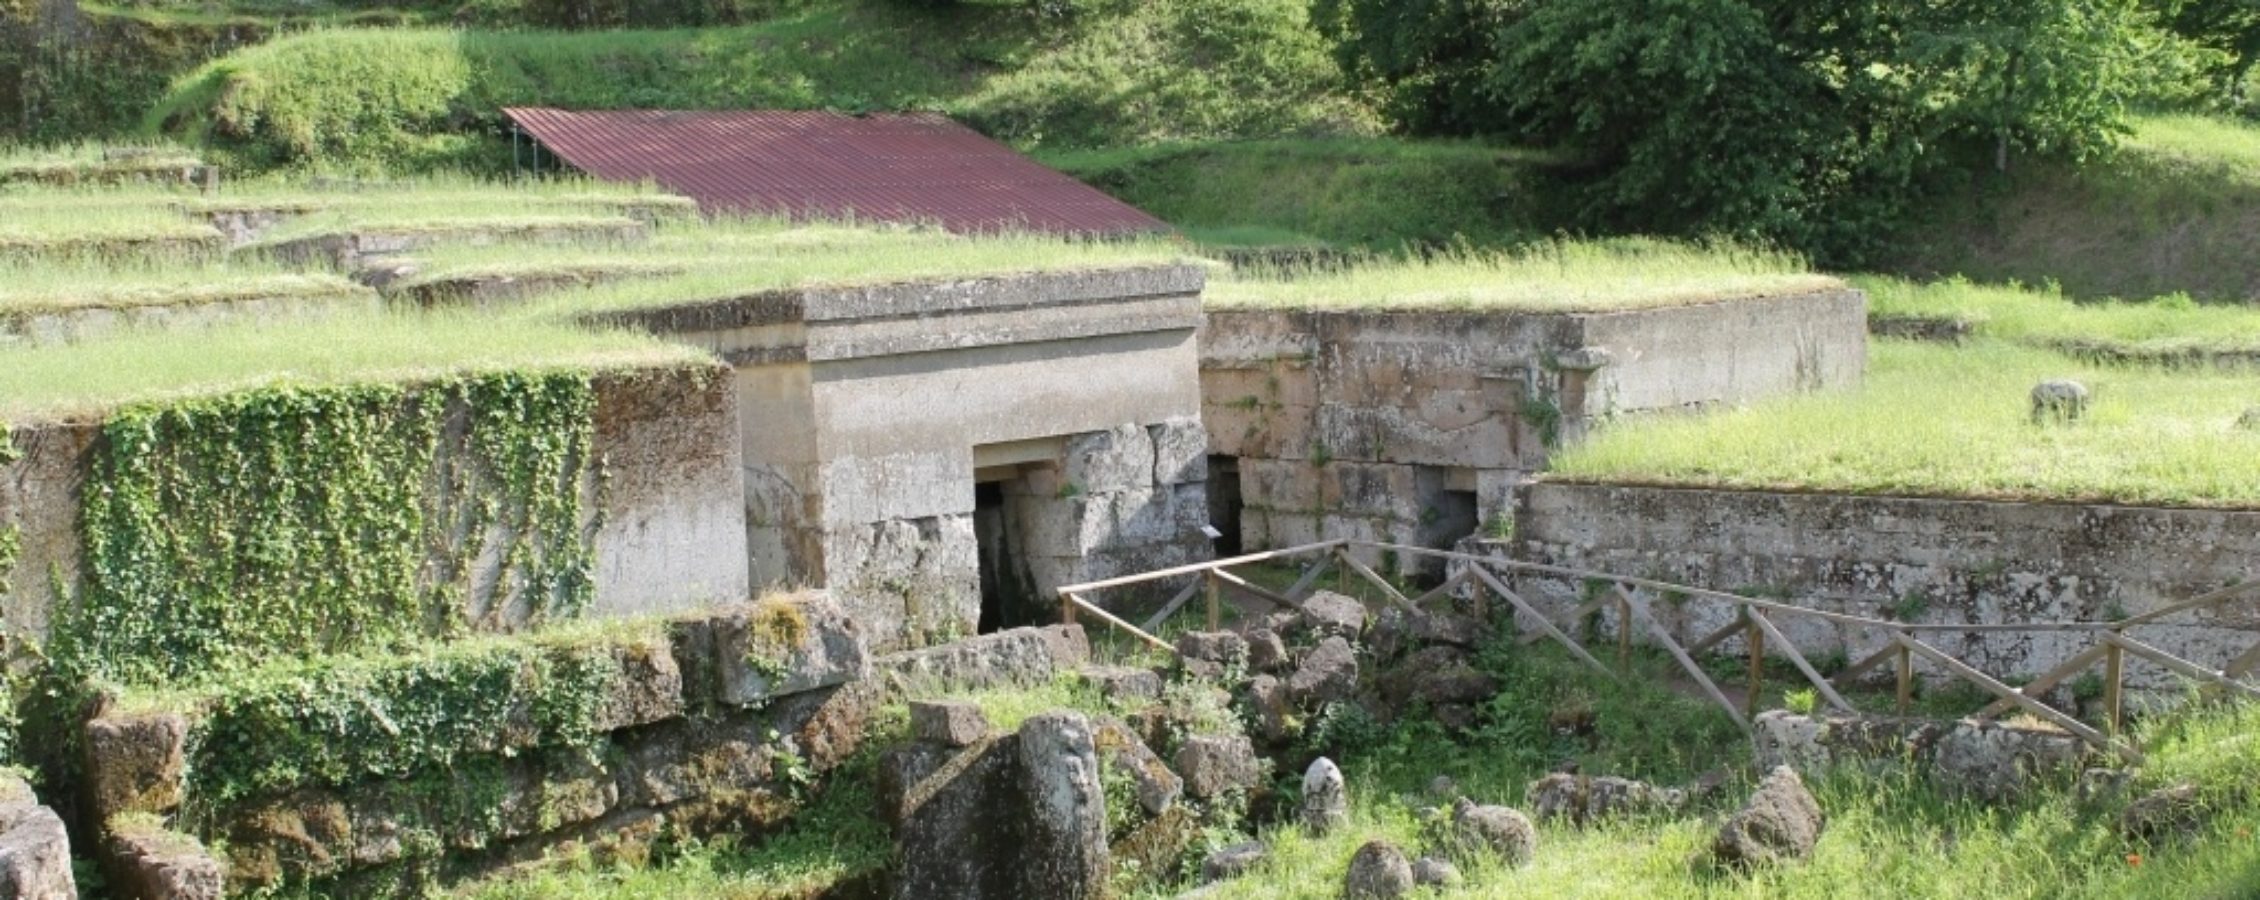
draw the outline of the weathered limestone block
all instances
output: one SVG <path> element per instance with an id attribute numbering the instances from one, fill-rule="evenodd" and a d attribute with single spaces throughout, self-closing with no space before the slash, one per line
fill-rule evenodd
<path id="1" fill-rule="evenodd" d="M 1111 700 L 1125 701 L 1159 699 L 1164 687 L 1160 674 L 1152 669 L 1137 667 L 1103 666 L 1086 666 L 1080 671 L 1083 679 L 1097 688 L 1101 695 Z"/>
<path id="2" fill-rule="evenodd" d="M 912 736 L 917 740 L 933 742 L 949 747 L 967 747 L 985 738 L 990 730 L 990 724 L 978 705 L 963 701 L 915 700 L 909 704 Z"/>
<path id="3" fill-rule="evenodd" d="M 1105 765 L 1130 779 L 1140 806 L 1148 816 L 1160 816 L 1172 807 L 1183 791 L 1183 781 L 1126 722 L 1114 717 L 1101 717 L 1092 722 L 1096 749 Z"/>
<path id="4" fill-rule="evenodd" d="M 1314 592 L 1302 602 L 1302 626 L 1317 634 L 1355 638 L 1363 632 L 1367 619 L 1367 612 L 1363 604 L 1353 598 L 1330 591 L 1320 590 Z"/>
<path id="5" fill-rule="evenodd" d="M 1031 685 L 1049 681 L 1058 672 L 1075 668 L 1087 661 L 1091 652 L 1083 630 L 1079 625 L 1057 625 L 1006 630 L 920 650 L 902 652 L 880 656 L 872 663 L 876 675 L 893 686 L 916 684 L 944 684 L 971 689 Z"/>
<path id="6" fill-rule="evenodd" d="M 78 895 L 70 857 L 69 839 L 61 819 L 51 810 L 39 804 L 28 785 L 13 776 L 0 774 L 0 896 L 28 900 L 76 900 Z"/>
<path id="7" fill-rule="evenodd" d="M 1340 770 L 1332 760 L 1321 756 L 1309 766 L 1303 779 L 1300 816 L 1304 827 L 1315 835 L 1325 835 L 1344 825 L 1348 819 L 1348 803 L 1346 783 Z"/>
<path id="8" fill-rule="evenodd" d="M 1029 719 L 1018 733 L 958 751 L 923 743 L 888 752 L 882 763 L 882 809 L 899 820 L 896 837 L 898 863 L 892 891 L 897 898 L 1100 897 L 1108 870 L 1104 797 L 1091 725 L 1080 714 L 1057 711 Z"/>
<path id="9" fill-rule="evenodd" d="M 1348 900 L 1393 900 L 1411 893 L 1416 885 L 1411 864 L 1403 851 L 1388 841 L 1378 839 L 1365 843 L 1353 856 L 1345 876 L 1344 897 Z"/>
<path id="10" fill-rule="evenodd" d="M 1492 853 L 1514 867 L 1526 864 L 1534 857 L 1537 841 L 1536 829 L 1523 813 L 1507 807 L 1476 804 L 1463 797 L 1455 805 L 1451 815 L 1453 843 L 1461 852 Z"/>
<path id="11" fill-rule="evenodd" d="M 612 694 L 606 698 L 597 716 L 597 730 L 610 731 L 653 723 L 682 715 L 685 708 L 684 676 L 669 644 L 637 644 L 613 647 L 613 655 L 620 668 L 622 677 L 614 683 Z"/>
<path id="12" fill-rule="evenodd" d="M 1676 808 L 1684 804 L 1687 795 L 1681 790 L 1661 787 L 1644 782 L 1611 776 L 1588 776 L 1565 773 L 1555 773 L 1530 782 L 1525 795 L 1534 815 L 1541 820 L 1561 818 L 1583 825 L 1622 816 Z"/>
<path id="13" fill-rule="evenodd" d="M 1918 766 L 1948 785 L 1989 800 L 2005 799 L 2038 779 L 2076 771 L 2089 756 L 2089 748 L 2074 735 L 2050 729 L 2024 728 L 1993 721 L 1962 720 L 1957 722 L 1876 717 L 1800 716 L 1780 709 L 1761 713 L 1753 723 L 1754 759 L 1762 769 L 1785 765 L 1806 773 L 1816 773 L 1832 765 L 1862 765 L 1875 768 L 1905 764 Z"/>
<path id="14" fill-rule="evenodd" d="M 1252 744 L 1245 735 L 1198 735 L 1186 738 L 1175 757 L 1176 767 L 1184 781 L 1186 792 L 1195 798 L 1210 799 L 1237 790 L 1246 790 L 1255 786 L 1261 777 L 1261 770 Z"/>
<path id="15" fill-rule="evenodd" d="M 1204 882 L 1213 882 L 1238 877 L 1252 870 L 1268 857 L 1268 848 L 1259 841 L 1250 841 L 1228 846 L 1214 852 L 1205 858 L 1202 865 L 1202 874 Z"/>
<path id="16" fill-rule="evenodd" d="M 1252 671 L 1278 674 L 1291 662 L 1284 640 L 1270 628 L 1255 628 L 1243 634 L 1248 646 L 1248 665 Z"/>
<path id="17" fill-rule="evenodd" d="M 1108 430 L 1077 435 L 1069 438 L 1063 452 L 1062 476 L 1073 489 L 1084 493 L 1095 494 L 1128 489 L 1149 489 L 1155 482 L 1156 460 L 1153 436 L 1144 428 L 1134 424 L 1123 424 Z"/>
<path id="18" fill-rule="evenodd" d="M 1036 715 L 1022 725 L 1018 747 L 1028 795 L 1029 823 L 1024 889 L 1018 896 L 1057 898 L 1104 897 L 1110 868 L 1105 801 L 1090 721 L 1080 714 L 1063 711 Z"/>
<path id="19" fill-rule="evenodd" d="M 1147 428 L 1156 454 L 1152 482 L 1157 485 L 1175 485 L 1205 482 L 1208 476 L 1207 466 L 1208 436 L 1199 417 L 1175 417 Z"/>
<path id="20" fill-rule="evenodd" d="M 225 872 L 219 861 L 196 839 L 152 823 L 112 823 L 106 842 L 106 870 L 111 884 L 120 895 L 141 900 L 218 900 L 224 895 Z"/>
<path id="21" fill-rule="evenodd" d="M 178 806 L 182 798 L 182 780 L 185 769 L 185 743 L 190 723 L 179 713 L 161 712 L 127 717 L 105 717 L 87 723 L 86 789 L 90 812 L 104 822 L 122 812 L 168 813 Z"/>
<path id="22" fill-rule="evenodd" d="M 1944 778 L 1979 797 L 1994 800 L 2007 799 L 2035 781 L 2052 775 L 2079 771 L 2090 756 L 2090 747 L 2071 734 L 2050 729 L 2020 728 L 1992 722 L 1980 723 L 1965 720 L 1956 724 L 1937 741 L 1932 761 L 1933 770 Z"/>
<path id="23" fill-rule="evenodd" d="M 1460 885 L 1464 878 L 1458 867 L 1449 861 L 1438 857 L 1430 856 L 1413 861 L 1412 870 L 1415 884 L 1440 888 L 1448 888 Z"/>
<path id="24" fill-rule="evenodd" d="M 978 545 L 971 513 L 911 519 L 895 519 L 830 529 L 823 538 L 825 574 L 833 598 L 861 628 L 872 648 L 886 650 L 920 646 L 940 636 L 970 634 L 977 630 L 980 611 Z"/>
<path id="25" fill-rule="evenodd" d="M 1291 737 L 1290 720 L 1294 710 L 1285 685 L 1276 677 L 1266 674 L 1252 677 L 1246 690 L 1246 697 L 1255 714 L 1257 735 L 1269 744 L 1279 744 Z"/>
<path id="26" fill-rule="evenodd" d="M 1722 864 L 1743 866 L 1801 860 L 1810 856 L 1826 824 L 1823 813 L 1794 770 L 1784 766 L 1773 769 L 1746 804 L 1723 824 L 1713 843 L 1712 856 Z"/>
<path id="27" fill-rule="evenodd" d="M 1354 650 L 1344 638 L 1336 636 L 1327 638 L 1305 656 L 1297 670 L 1287 683 L 1289 694 L 1302 704 L 1309 705 L 1346 699 L 1356 690 L 1359 668 Z"/>
<path id="28" fill-rule="evenodd" d="M 748 609 L 733 611 L 718 617 L 715 633 L 723 701 L 735 705 L 754 705 L 776 697 L 850 682 L 869 675 L 870 663 L 858 625 L 824 593 L 806 593 L 795 596 L 767 598 Z"/>

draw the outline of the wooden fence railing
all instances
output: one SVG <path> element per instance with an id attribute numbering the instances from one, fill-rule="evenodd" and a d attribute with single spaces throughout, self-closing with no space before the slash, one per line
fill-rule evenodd
<path id="1" fill-rule="evenodd" d="M 2131 655 L 2213 690 L 2260 698 L 2260 689 L 2246 680 L 2260 665 L 2260 633 L 2251 647 L 2214 669 L 2131 637 L 2129 631 L 2260 595 L 2260 581 L 2230 586 L 2152 611 L 2111 621 L 1956 624 L 1902 622 L 1834 612 L 1664 581 L 1403 545 L 1340 539 L 1059 588 L 1062 620 L 1071 623 L 1087 615 L 1162 650 L 1175 649 L 1153 633 L 1197 597 L 1203 597 L 1207 626 L 1217 628 L 1226 591 L 1292 610 L 1330 570 L 1345 584 L 1352 576 L 1376 590 L 1386 602 L 1411 611 L 1465 590 L 1483 613 L 1494 600 L 1511 606 L 1524 644 L 1551 639 L 1578 659 L 1613 678 L 1627 667 L 1636 638 L 1667 652 L 1699 689 L 1747 731 L 1765 693 L 1764 663 L 1769 653 L 1787 661 L 1822 702 L 1846 712 L 1856 711 L 1841 692 L 1848 684 L 1884 665 L 1894 666 L 1897 707 L 1902 715 L 1909 710 L 1918 662 L 1974 685 L 1995 699 L 1975 715 L 1982 720 L 2018 709 L 2074 735 L 2095 748 L 2139 763 L 2141 751 L 2123 738 L 2125 664 Z M 2087 646 L 2021 687 L 2011 686 L 1924 639 L 1934 634 L 2065 633 L 2087 638 Z M 1775 619 L 1812 619 L 1882 634 L 1882 648 L 1827 677 L 1787 637 Z M 1355 550 L 1446 559 L 1455 573 L 1435 588 L 1413 598 L 1356 558 Z M 1141 626 L 1117 617 L 1089 599 L 1099 591 L 1178 579 L 1195 576 Z M 1725 605 L 1734 611 L 1728 623 L 1693 641 L 1682 644 L 1651 608 L 1650 596 Z M 2048 691 L 2099 666 L 2103 673 L 2102 722 L 2094 726 L 2039 699 Z M 1550 614 L 1508 585 L 1513 577 L 1526 575 L 1578 580 L 1588 586 L 1585 598 L 1561 614 Z M 1739 636 L 1748 659 L 1746 692 L 1738 704 L 1698 662 L 1696 658 Z M 1614 669 L 1568 633 L 1589 616 L 1601 612 L 1614 614 Z M 1304 561 L 1300 577 L 1285 590 L 1268 589 L 1230 571 L 1236 567 Z"/>

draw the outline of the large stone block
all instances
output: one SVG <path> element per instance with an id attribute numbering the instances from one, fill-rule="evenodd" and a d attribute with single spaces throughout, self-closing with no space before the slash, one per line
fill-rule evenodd
<path id="1" fill-rule="evenodd" d="M 978 550 L 971 514 L 912 520 L 892 520 L 834 529 L 825 538 L 828 581 L 832 596 L 861 627 L 866 640 L 873 648 L 883 650 L 914 646 L 976 631 L 980 611 Z"/>
<path id="2" fill-rule="evenodd" d="M 150 823 L 131 823 L 113 823 L 106 842 L 106 871 L 115 890 L 121 895 L 142 900 L 218 900 L 225 895 L 225 869 L 197 839 Z"/>
<path id="3" fill-rule="evenodd" d="M 883 811 L 899 820 L 894 895 L 899 898 L 1102 897 L 1109 871 L 1105 801 L 1091 724 L 1077 712 L 1052 712 L 1030 718 L 1016 735 L 953 752 L 928 745 L 891 752 L 885 757 L 881 794 Z"/>
<path id="4" fill-rule="evenodd" d="M 51 810 L 38 804 L 27 784 L 12 776 L 0 774 L 0 896 L 25 900 L 74 900 L 78 897 L 67 834 L 60 818 Z"/>
<path id="5" fill-rule="evenodd" d="M 1199 417 L 1177 417 L 1148 427 L 1155 454 L 1152 483 L 1158 485 L 1175 485 L 1204 482 L 1208 476 L 1207 467 L 1208 437 Z"/>
<path id="6" fill-rule="evenodd" d="M 971 689 L 1030 685 L 1047 682 L 1060 672 L 1074 669 L 1089 659 L 1090 648 L 1080 625 L 1030 627 L 1003 631 L 924 649 L 879 656 L 872 665 L 879 678 L 890 686 L 947 685 Z"/>
<path id="7" fill-rule="evenodd" d="M 1147 429 L 1135 424 L 1123 424 L 1108 430 L 1076 435 L 1067 440 L 1063 452 L 1062 477 L 1077 490 L 1089 493 L 1101 493 L 1120 490 L 1149 488 L 1154 482 L 1153 475 L 1156 469 L 1155 444 Z"/>
<path id="8" fill-rule="evenodd" d="M 842 684 L 864 678 L 870 671 L 869 657 L 859 627 L 830 596 L 817 591 L 793 595 L 773 595 L 748 608 L 718 615 L 715 632 L 721 700 L 742 706 L 758 705 L 779 696 Z"/>
<path id="9" fill-rule="evenodd" d="M 190 726 L 185 717 L 172 711 L 140 715 L 96 718 L 86 724 L 86 796 L 90 812 L 103 821 L 125 812 L 168 813 L 180 804 L 185 766 L 185 743 Z"/>

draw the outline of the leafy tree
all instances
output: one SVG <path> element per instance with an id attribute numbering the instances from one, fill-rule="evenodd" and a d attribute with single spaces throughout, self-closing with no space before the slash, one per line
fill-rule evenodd
<path id="1" fill-rule="evenodd" d="M 1583 226 L 1612 230 L 1730 233 L 1784 241 L 1836 262 L 1856 258 L 1920 187 L 1954 164 L 1981 161 L 2005 168 L 2014 152 L 2081 156 L 2108 146 L 2140 81 L 2153 25 L 2136 0 L 1923 0 L 1415 0 L 1320 0 L 1318 18 L 1342 43 L 1342 60 L 1353 72 L 1385 85 L 1401 125 L 1416 132 L 1491 134 L 1568 153 Z"/>
<path id="2" fill-rule="evenodd" d="M 2205 66 L 2219 98 L 2233 104 L 2244 102 L 2244 85 L 2256 62 L 2260 62 L 2260 0 L 2152 0 L 2152 6 L 2161 23 L 2176 35 L 2211 53 Z"/>

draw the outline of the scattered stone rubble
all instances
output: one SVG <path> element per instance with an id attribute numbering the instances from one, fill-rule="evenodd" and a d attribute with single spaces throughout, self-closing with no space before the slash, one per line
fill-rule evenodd
<path id="1" fill-rule="evenodd" d="M 1782 766 L 1772 769 L 1746 804 L 1723 824 L 1712 844 L 1712 857 L 1718 863 L 1731 866 L 1746 866 L 1804 860 L 1811 855 L 1825 825 L 1825 816 L 1793 768 Z"/>
<path id="2" fill-rule="evenodd" d="M 1402 850 L 1386 840 L 1367 841 L 1353 856 L 1345 877 L 1344 895 L 1347 900 L 1392 900 L 1410 893 L 1416 884 L 1411 863 Z"/>

